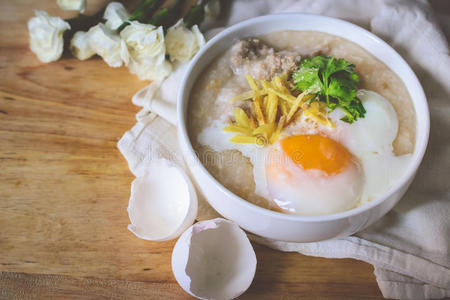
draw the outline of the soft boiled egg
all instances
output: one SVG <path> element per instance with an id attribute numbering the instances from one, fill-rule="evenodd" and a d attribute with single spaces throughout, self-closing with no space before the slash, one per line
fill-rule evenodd
<path id="1" fill-rule="evenodd" d="M 275 146 L 272 152 L 277 159 L 269 158 L 266 162 L 266 174 L 267 184 L 271 198 L 282 211 L 299 215 L 319 215 L 336 213 L 344 211 L 370 201 L 380 196 L 391 188 L 393 184 L 406 168 L 410 155 L 394 156 L 392 144 L 398 132 L 398 121 L 396 112 L 390 103 L 376 92 L 361 90 L 357 93 L 366 110 L 366 116 L 351 124 L 339 120 L 343 116 L 343 112 L 336 110 L 329 115 L 336 124 L 336 129 L 329 129 L 318 127 L 312 129 L 306 124 L 304 119 L 300 118 L 287 129 L 288 135 Z M 295 134 L 306 132 L 315 134 Z"/>
<path id="2" fill-rule="evenodd" d="M 266 171 L 267 185 L 272 199 L 281 210 L 298 215 L 314 215 L 329 214 L 350 209 L 356 205 L 362 192 L 364 182 L 360 165 L 356 158 L 341 144 L 330 138 L 320 135 L 294 135 L 283 139 L 274 147 L 266 162 Z"/>

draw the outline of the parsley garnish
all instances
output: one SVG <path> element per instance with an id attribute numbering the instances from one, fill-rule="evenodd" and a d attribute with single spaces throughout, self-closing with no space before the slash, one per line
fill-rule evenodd
<path id="1" fill-rule="evenodd" d="M 337 108 L 341 109 L 345 112 L 346 116 L 340 120 L 350 123 L 356 121 L 359 117 L 363 118 L 366 111 L 361 102 L 356 96 L 356 91 L 359 79 L 358 75 L 353 68 L 356 66 L 343 59 L 335 59 L 334 57 L 316 56 L 311 58 L 307 58 L 302 61 L 292 76 L 296 89 L 312 94 L 316 95 L 313 101 L 318 100 L 325 102 L 331 111 Z"/>

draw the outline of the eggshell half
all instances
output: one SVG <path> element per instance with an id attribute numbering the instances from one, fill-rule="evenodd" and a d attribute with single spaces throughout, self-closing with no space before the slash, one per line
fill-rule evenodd
<path id="1" fill-rule="evenodd" d="M 129 204 L 127 209 L 131 223 L 127 228 L 139 238 L 152 241 L 163 241 L 176 238 L 190 226 L 192 225 L 195 220 L 198 205 L 197 198 L 194 188 L 190 180 L 184 171 L 169 161 L 164 159 L 159 159 L 152 162 L 146 171 L 145 175 L 136 178 L 132 183 Z"/>
<path id="2" fill-rule="evenodd" d="M 256 256 L 251 244 L 243 230 L 236 223 L 220 218 L 199 222 L 195 224 L 182 234 L 175 246 L 172 255 L 172 269 L 177 281 L 186 292 L 200 299 L 232 299 L 237 297 L 247 290 L 254 278 L 256 267 Z"/>

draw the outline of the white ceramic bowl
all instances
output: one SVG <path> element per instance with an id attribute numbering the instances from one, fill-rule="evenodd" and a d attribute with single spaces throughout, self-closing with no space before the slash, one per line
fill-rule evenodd
<path id="1" fill-rule="evenodd" d="M 199 51 L 190 64 L 181 86 L 178 98 L 178 132 L 180 144 L 184 157 L 190 169 L 202 192 L 210 204 L 223 216 L 236 222 L 244 229 L 261 236 L 277 240 L 301 242 L 312 242 L 350 235 L 364 229 L 378 220 L 390 210 L 401 198 L 405 193 L 413 179 L 426 149 L 429 133 L 429 113 L 426 99 L 422 88 L 416 76 L 408 65 L 397 52 L 382 40 L 366 30 L 345 21 L 328 17 L 316 15 L 295 13 L 263 16 L 247 20 L 226 29 L 214 37 Z M 402 79 L 411 96 L 416 113 L 416 142 L 412 160 L 407 170 L 390 191 L 383 196 L 367 204 L 351 210 L 331 215 L 307 217 L 283 214 L 256 206 L 239 197 L 228 190 L 212 176 L 201 163 L 196 155 L 189 139 L 186 123 L 191 88 L 200 74 L 215 58 L 226 50 L 239 39 L 256 36 L 281 30 L 313 30 L 331 34 L 345 38 L 359 45 L 382 61 Z"/>

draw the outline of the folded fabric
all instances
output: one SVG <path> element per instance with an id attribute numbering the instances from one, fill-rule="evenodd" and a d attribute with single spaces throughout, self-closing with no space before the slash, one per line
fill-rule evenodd
<path id="1" fill-rule="evenodd" d="M 302 12 L 317 13 L 347 20 L 368 29 L 389 43 L 407 60 L 418 76 L 425 90 L 429 103 L 432 123 L 429 147 L 421 167 L 410 189 L 397 206 L 377 223 L 351 237 L 315 243 L 289 243 L 270 240 L 250 235 L 252 240 L 278 250 L 299 252 L 305 255 L 340 258 L 353 258 L 373 264 L 380 289 L 386 298 L 415 299 L 450 297 L 450 179 L 450 139 L 448 133 L 450 129 L 450 61 L 449 50 L 445 37 L 437 24 L 437 20 L 426 1 L 399 0 L 371 1 L 357 0 L 297 0 L 234 0 L 229 7 L 229 16 L 222 25 L 227 26 L 254 16 L 283 12 Z M 176 94 L 187 65 L 179 65 L 174 74 L 161 84 L 153 83 L 133 96 L 133 103 L 144 108 L 137 115 L 138 123 L 118 142 L 118 147 L 127 160 L 131 171 L 138 177 L 152 159 L 162 157 L 175 161 L 185 168 L 182 156 L 179 151 L 176 133 Z M 198 219 L 208 219 L 218 216 L 204 199 L 200 199 Z"/>

